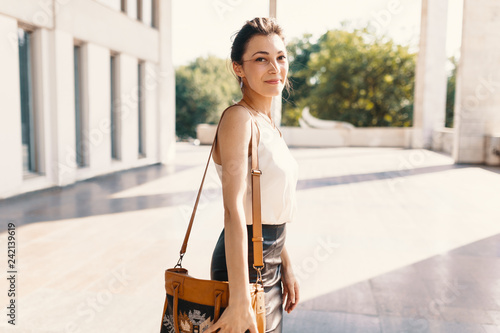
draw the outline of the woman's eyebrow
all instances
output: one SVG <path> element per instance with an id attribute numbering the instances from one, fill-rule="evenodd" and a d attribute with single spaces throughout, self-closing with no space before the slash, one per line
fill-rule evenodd
<path id="1" fill-rule="evenodd" d="M 260 53 L 264 54 L 269 55 L 269 52 L 265 51 L 258 51 L 254 53 L 251 57 L 255 56 L 255 55 Z M 280 54 L 285 52 L 281 50 L 277 53 Z"/>

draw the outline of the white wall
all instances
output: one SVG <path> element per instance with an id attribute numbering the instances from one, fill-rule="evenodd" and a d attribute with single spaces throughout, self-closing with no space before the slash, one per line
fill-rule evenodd
<path id="1" fill-rule="evenodd" d="M 171 56 L 171 5 L 169 0 L 162 2 L 161 25 L 164 31 L 151 27 L 151 2 L 144 1 L 146 24 L 137 20 L 136 1 L 129 0 L 129 13 L 120 12 L 120 1 L 70 0 L 41 1 L 37 0 L 0 1 L 0 34 L 7 37 L 0 39 L 1 60 L 0 66 L 0 152 L 4 156 L 0 164 L 0 198 L 54 186 L 62 186 L 95 176 L 116 171 L 163 162 L 173 162 L 175 146 L 175 79 Z M 22 160 L 18 41 L 18 24 L 33 29 L 33 99 L 35 118 L 38 172 L 28 178 L 24 176 Z M 81 45 L 82 133 L 87 165 L 79 168 L 76 163 L 76 147 L 74 77 L 74 43 Z M 110 53 L 117 54 L 117 110 L 120 115 L 119 160 L 111 160 L 110 102 Z M 138 147 L 138 60 L 144 61 L 144 132 L 146 156 L 139 158 Z"/>
<path id="2" fill-rule="evenodd" d="M 159 61 L 159 45 L 158 41 L 159 35 L 159 31 L 136 20 L 131 18 L 125 14 L 102 5 L 94 0 L 72 0 L 67 3 L 67 5 L 61 6 L 60 11 L 56 17 L 57 28 L 67 32 L 76 38 L 106 47 L 119 53 L 124 53 L 142 59 L 151 61 L 155 63 Z M 164 15 L 168 17 L 171 12 L 167 11 Z M 170 48 L 171 43 L 165 47 Z"/>
<path id="3" fill-rule="evenodd" d="M 3 1 L 0 5 L 0 13 L 10 16 L 24 23 L 39 27 L 49 28 L 49 29 L 53 28 L 53 15 L 54 7 L 52 1 L 28 0 L 17 0 L 13 1 Z M 64 4 L 72 0 L 59 0 L 55 3 Z M 56 6 L 56 10 L 60 8 L 61 5 Z"/>
<path id="4" fill-rule="evenodd" d="M 1 159 L 0 166 L 0 196 L 10 195 L 22 184 L 22 172 L 21 137 L 21 120 L 20 102 L 19 63 L 17 39 L 17 23 L 15 19 L 10 18 L 0 14 L 0 36 L 16 36 L 15 38 L 0 38 L 0 49 L 2 53 L 2 59 L 0 62 L 0 73 L 2 73 L 0 80 L 0 152 Z"/>
<path id="5" fill-rule="evenodd" d="M 98 2 L 116 11 L 120 11 L 121 9 L 121 0 L 95 0 Z"/>
<path id="6" fill-rule="evenodd" d="M 281 126 L 280 130 L 287 145 L 295 147 L 353 147 L 357 146 L 370 147 L 400 147 L 409 148 L 411 141 L 412 128 L 389 128 L 385 127 L 342 129 L 319 129 Z M 197 136 L 201 144 L 212 144 L 214 138 L 217 125 L 203 124 L 197 125 Z"/>

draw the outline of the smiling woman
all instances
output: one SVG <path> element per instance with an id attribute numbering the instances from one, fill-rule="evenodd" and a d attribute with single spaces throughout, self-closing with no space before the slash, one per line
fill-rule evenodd
<path id="1" fill-rule="evenodd" d="M 248 79 L 244 72 L 245 64 L 247 72 L 255 72 L 256 75 L 251 75 L 250 78 L 265 75 L 271 64 L 275 72 L 267 73 L 267 81 L 273 84 L 277 84 L 282 83 L 278 87 L 280 91 L 284 88 L 290 90 L 290 84 L 287 77 L 288 71 L 288 63 L 284 38 L 282 29 L 275 23 L 269 19 L 255 19 L 250 21 L 239 31 L 234 40 L 231 52 L 231 59 L 233 63 L 233 68 L 242 89 Z M 272 96 L 277 96 L 274 91 Z M 274 23 L 269 25 L 268 21 Z"/>
<path id="2" fill-rule="evenodd" d="M 260 176 L 262 239 L 264 266 L 261 272 L 266 304 L 266 332 L 282 333 L 282 318 L 283 306 L 288 313 L 294 309 L 299 299 L 299 290 L 285 245 L 286 224 L 294 219 L 297 211 L 295 193 L 298 176 L 298 164 L 291 154 L 278 128 L 272 123 L 271 112 L 272 99 L 289 86 L 287 75 L 289 67 L 283 32 L 273 19 L 257 18 L 247 22 L 237 34 L 232 45 L 231 57 L 234 73 L 241 87 L 243 97 L 240 101 L 223 112 L 215 139 L 213 157 L 222 185 L 224 208 L 224 227 L 213 253 L 211 268 L 211 279 L 229 282 L 229 304 L 218 321 L 204 333 L 257 332 L 256 320 L 250 302 L 248 285 L 257 280 L 259 274 L 253 266 L 252 187 L 250 168 L 252 121 L 257 125 L 257 145 Z"/>

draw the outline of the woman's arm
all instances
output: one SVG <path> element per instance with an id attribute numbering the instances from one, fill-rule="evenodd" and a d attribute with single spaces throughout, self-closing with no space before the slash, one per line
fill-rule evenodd
<path id="1" fill-rule="evenodd" d="M 241 333 L 249 329 L 251 333 L 257 333 L 256 323 L 251 304 L 249 287 L 248 254 L 246 219 L 244 204 L 246 199 L 248 168 L 248 155 L 251 136 L 251 117 L 243 107 L 237 106 L 227 110 L 221 121 L 217 141 L 219 149 L 222 167 L 222 182 L 224 209 L 225 243 L 226 260 L 228 272 L 230 298 L 228 306 L 216 324 L 206 331 L 210 333 L 220 329 L 219 333 L 235 332 Z"/>
<path id="2" fill-rule="evenodd" d="M 283 295 L 283 304 L 285 304 L 285 312 L 289 313 L 294 310 L 299 300 L 299 286 L 294 274 L 289 256 L 287 251 L 286 246 L 284 246 L 281 254 L 282 266 L 282 273 Z"/>

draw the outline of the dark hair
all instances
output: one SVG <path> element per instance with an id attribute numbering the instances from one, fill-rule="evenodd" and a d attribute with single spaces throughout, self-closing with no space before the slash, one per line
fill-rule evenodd
<path id="1" fill-rule="evenodd" d="M 232 44 L 231 51 L 231 61 L 241 65 L 243 64 L 243 54 L 246 52 L 247 46 L 252 37 L 259 35 L 268 36 L 274 34 L 281 38 L 284 44 L 285 42 L 285 37 L 282 29 L 273 18 L 267 18 L 263 17 L 261 18 L 254 18 L 253 20 L 247 21 L 243 27 L 237 32 Z M 290 83 L 287 76 L 285 79 L 285 88 L 289 93 L 290 89 Z M 242 77 L 237 76 L 239 83 L 241 83 Z"/>

